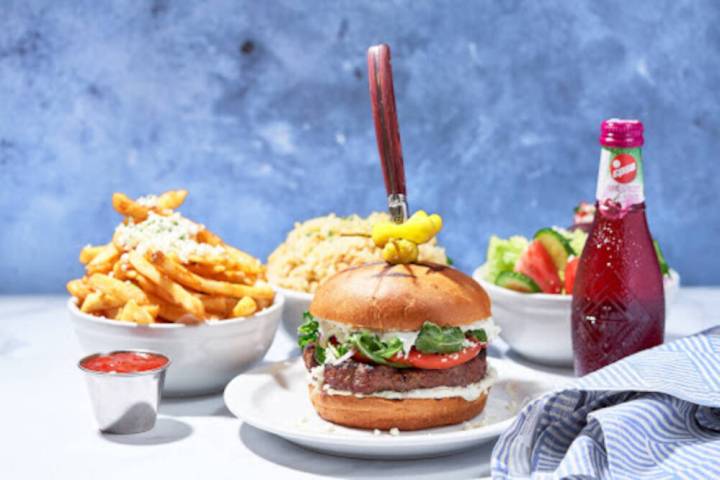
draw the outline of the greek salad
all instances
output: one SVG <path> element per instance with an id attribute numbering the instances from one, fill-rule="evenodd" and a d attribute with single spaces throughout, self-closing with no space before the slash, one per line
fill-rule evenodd
<path id="1" fill-rule="evenodd" d="M 483 269 L 485 280 L 502 287 L 526 293 L 572 294 L 577 267 L 594 218 L 595 206 L 582 201 L 574 210 L 573 224 L 568 228 L 552 227 L 540 228 L 531 239 L 518 235 L 504 239 L 494 235 L 490 238 L 486 262 Z M 663 275 L 669 275 L 670 268 L 664 258 L 657 241 L 653 241 Z"/>

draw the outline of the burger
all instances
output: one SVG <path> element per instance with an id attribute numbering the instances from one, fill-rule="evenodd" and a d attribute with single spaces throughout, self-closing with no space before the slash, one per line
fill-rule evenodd
<path id="1" fill-rule="evenodd" d="M 448 266 L 429 263 L 399 264 L 375 263 L 342 271 L 324 282 L 318 289 L 298 333 L 304 361 L 310 375 L 309 393 L 312 404 L 321 417 L 333 423 L 356 428 L 416 430 L 460 423 L 475 417 L 483 411 L 496 373 L 487 365 L 486 350 L 488 341 L 499 333 L 491 318 L 490 300 L 483 288 L 470 277 Z"/>

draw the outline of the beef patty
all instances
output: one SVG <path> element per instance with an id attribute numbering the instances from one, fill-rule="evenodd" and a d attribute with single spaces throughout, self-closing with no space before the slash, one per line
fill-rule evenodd
<path id="1" fill-rule="evenodd" d="M 486 352 L 484 348 L 477 357 L 461 365 L 446 369 L 428 370 L 413 368 L 395 368 L 383 365 L 372 365 L 363 363 L 350 359 L 336 365 L 329 364 L 325 365 L 324 374 L 324 384 L 335 390 L 349 391 L 360 394 L 370 394 L 376 392 L 388 390 L 402 392 L 417 389 L 433 388 L 443 386 L 453 387 L 462 386 L 481 381 L 485 376 L 487 367 Z M 305 346 L 303 356 L 307 369 L 313 368 L 318 365 L 314 357 L 314 345 Z"/>

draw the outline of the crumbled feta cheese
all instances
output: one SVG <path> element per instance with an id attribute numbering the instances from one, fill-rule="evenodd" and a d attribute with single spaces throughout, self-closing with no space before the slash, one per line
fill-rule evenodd
<path id="1" fill-rule="evenodd" d="M 136 202 L 137 203 L 143 206 L 151 208 L 153 207 L 157 207 L 158 201 L 158 197 L 155 195 L 145 195 L 147 196 L 142 196 L 137 199 Z"/>
<path id="2" fill-rule="evenodd" d="M 381 431 L 378 429 L 374 429 L 373 431 L 373 435 L 378 436 L 382 435 L 381 434 Z"/>
<path id="3" fill-rule="evenodd" d="M 469 430 L 484 427 L 488 425 L 488 420 L 485 418 L 480 418 L 482 419 L 476 421 L 470 422 L 464 422 L 463 425 L 463 430 Z M 499 422 L 500 419 L 495 420 Z"/>
<path id="4" fill-rule="evenodd" d="M 389 432 L 391 436 L 398 436 L 399 434 L 400 433 L 398 428 L 396 427 L 394 427 L 390 429 Z"/>
<path id="5" fill-rule="evenodd" d="M 134 223 L 131 218 L 127 224 L 120 224 L 116 229 L 114 239 L 126 250 L 134 249 L 142 254 L 151 251 L 158 251 L 168 254 L 175 254 L 182 262 L 187 262 L 190 256 L 196 255 L 200 256 L 221 255 L 225 251 L 222 247 L 196 242 L 197 233 L 204 227 L 187 219 L 177 212 L 167 216 L 160 215 L 150 211 L 147 219 L 139 223 Z"/>

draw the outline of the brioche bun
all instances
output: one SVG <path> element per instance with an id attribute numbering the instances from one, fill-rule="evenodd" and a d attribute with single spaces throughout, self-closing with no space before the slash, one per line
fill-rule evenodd
<path id="1" fill-rule="evenodd" d="M 409 399 L 393 400 L 368 396 L 360 398 L 348 395 L 329 395 L 311 383 L 309 389 L 311 402 L 318 413 L 325 420 L 341 425 L 354 428 L 388 430 L 392 428 L 407 431 L 424 429 L 457 424 L 472 419 L 484 410 L 487 399 L 487 392 L 471 402 L 459 397 L 452 397 L 437 399 Z"/>
<path id="2" fill-rule="evenodd" d="M 309 310 L 314 316 L 355 327 L 383 331 L 387 330 L 414 331 L 420 330 L 424 322 L 429 321 L 441 326 L 461 326 L 491 317 L 490 299 L 484 289 L 472 278 L 449 266 L 429 263 L 392 265 L 382 262 L 348 269 L 336 274 L 322 284 L 315 294 Z"/>

